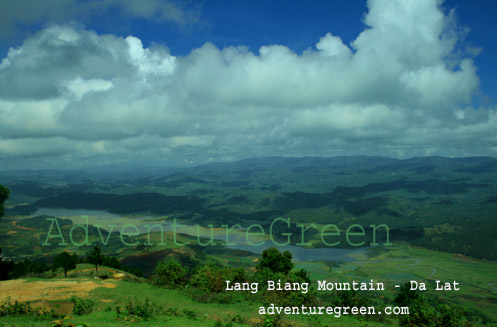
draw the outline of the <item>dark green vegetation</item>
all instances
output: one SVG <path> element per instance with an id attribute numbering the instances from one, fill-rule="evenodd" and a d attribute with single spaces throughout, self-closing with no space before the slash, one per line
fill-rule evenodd
<path id="1" fill-rule="evenodd" d="M 114 194 L 104 194 L 75 192 L 73 193 L 68 193 L 40 200 L 34 203 L 34 206 L 39 207 L 83 208 L 88 209 L 101 209 L 116 213 L 130 213 L 149 212 L 155 214 L 166 214 L 180 212 L 194 212 L 201 209 L 201 199 L 195 196 L 168 196 L 157 193 L 142 193 L 118 195 Z"/>
<path id="2" fill-rule="evenodd" d="M 294 223 L 336 224 L 345 230 L 350 222 L 366 226 L 383 223 L 391 227 L 392 241 L 402 241 L 440 251 L 459 253 L 478 258 L 497 259 L 497 225 L 493 221 L 497 212 L 497 159 L 487 157 L 459 158 L 454 159 L 439 157 L 416 158 L 401 160 L 375 157 L 295 158 L 275 158 L 248 159 L 232 163 L 219 163 L 163 173 L 159 171 L 141 171 L 83 174 L 49 171 L 40 172 L 36 175 L 32 172 L 0 172 L 0 177 L 13 192 L 6 215 L 26 215 L 41 207 L 80 209 L 95 209 L 124 214 L 155 214 L 178 218 L 193 224 L 233 225 L 237 223 L 247 226 L 247 222 L 268 223 L 276 217 L 290 217 Z M 313 246 L 325 246 L 315 241 Z M 346 246 L 347 242 L 341 242 L 341 246 Z M 307 233 L 314 233 L 312 227 Z"/>
<path id="3" fill-rule="evenodd" d="M 461 307 L 453 304 L 442 303 L 430 293 L 428 297 L 417 291 L 410 290 L 409 283 L 405 283 L 393 301 L 400 306 L 408 306 L 412 312 L 410 315 L 402 316 L 400 319 L 400 326 L 431 326 L 435 327 L 454 326 L 469 326 L 473 324 L 464 319 L 465 310 Z"/>
<path id="4" fill-rule="evenodd" d="M 2 261 L 2 249 L 0 245 L 0 280 L 3 280 L 7 278 L 8 274 L 7 272 L 12 269 L 12 264 L 9 263 L 9 264 Z M 8 198 L 10 191 L 6 188 L 1 185 L 0 186 L 0 222 L 4 212 L 4 203 L 7 198 Z"/>
<path id="5" fill-rule="evenodd" d="M 66 278 L 68 272 L 76 268 L 77 264 L 82 263 L 88 263 L 95 266 L 96 275 L 98 276 L 98 271 L 96 262 L 100 265 L 107 267 L 121 270 L 139 277 L 143 277 L 143 271 L 138 266 L 137 268 L 122 266 L 120 261 L 116 257 L 106 256 L 101 254 L 101 250 L 98 246 L 94 246 L 92 250 L 87 253 L 86 257 L 79 257 L 76 253 L 70 254 L 65 251 L 61 252 L 53 257 L 51 266 L 44 262 L 40 261 L 32 261 L 27 258 L 17 262 L 11 260 L 3 262 L 0 268 L 0 281 L 25 277 L 54 277 L 57 273 L 59 269 L 62 269 Z M 52 274 L 46 273 L 52 269 Z"/>
<path id="6" fill-rule="evenodd" d="M 80 261 L 76 255 L 70 255 L 70 254 L 66 252 L 62 252 L 56 256 L 55 257 L 52 266 L 52 270 L 55 272 L 58 268 L 62 268 L 64 270 L 64 274 L 67 278 L 67 271 L 71 270 L 76 268 L 76 264 Z"/>
<path id="7" fill-rule="evenodd" d="M 4 212 L 4 205 L 3 205 L 6 199 L 9 197 L 10 191 L 6 188 L 1 185 L 0 186 L 0 218 L 3 216 Z"/>
<path id="8" fill-rule="evenodd" d="M 272 247 L 262 252 L 262 256 L 261 260 L 255 269 L 259 272 L 265 269 L 268 269 L 273 272 L 279 273 L 288 274 L 293 267 L 292 259 L 292 255 L 288 250 L 282 253 L 275 248 Z"/>
<path id="9" fill-rule="evenodd" d="M 95 266 L 96 273 L 98 276 L 98 266 L 103 264 L 104 257 L 102 254 L 101 249 L 100 247 L 95 245 L 92 249 L 92 250 L 87 253 L 87 261 Z"/>
<path id="10" fill-rule="evenodd" d="M 0 224 L 0 243 L 7 263 L 19 267 L 16 274 L 10 267 L 9 278 L 36 274 L 52 264 L 55 256 L 64 251 L 71 251 L 84 259 L 96 244 L 102 248 L 103 261 L 94 267 L 104 266 L 144 272 L 154 285 L 163 285 L 169 291 L 188 287 L 203 291 L 189 293 L 189 299 L 197 303 L 224 302 L 239 306 L 252 298 L 263 303 L 264 299 L 250 296 L 237 297 L 220 291 L 220 278 L 207 280 L 202 275 L 241 277 L 236 269 L 258 269 L 253 261 L 261 257 L 246 251 L 225 248 L 221 245 L 205 247 L 196 246 L 197 238 L 179 234 L 179 242 L 192 241 L 189 246 L 175 246 L 170 232 L 164 235 L 165 246 L 157 246 L 161 239 L 158 233 L 151 233 L 151 245 L 147 245 L 147 235 L 123 236 L 127 243 L 138 242 L 136 246 L 123 247 L 120 233 L 114 230 L 104 247 L 99 240 L 109 237 L 108 231 L 97 229 L 91 220 L 88 230 L 91 246 L 60 246 L 58 238 L 51 240 L 49 246 L 41 246 L 51 225 L 46 216 L 30 217 L 38 208 L 91 209 L 118 213 L 128 220 L 143 222 L 143 215 L 153 224 L 175 218 L 182 224 L 208 226 L 261 224 L 267 231 L 272 220 L 278 217 L 291 218 L 292 225 L 288 228 L 283 224 L 275 225 L 275 234 L 290 233 L 299 236 L 302 230 L 296 224 L 316 225 L 306 230 L 306 239 L 315 247 L 324 247 L 318 232 L 327 224 L 336 224 L 343 234 L 352 223 L 368 228 L 372 224 L 389 226 L 392 247 L 379 247 L 368 251 L 369 258 L 357 257 L 349 263 L 334 260 L 315 262 L 294 262 L 285 267 L 283 257 L 276 260 L 285 279 L 334 278 L 342 280 L 378 278 L 386 282 L 403 283 L 409 279 L 428 280 L 440 279 L 459 280 L 464 284 L 461 293 L 440 295 L 441 299 L 429 297 L 412 304 L 427 312 L 419 318 L 439 324 L 449 316 L 462 317 L 459 310 L 447 305 L 451 303 L 467 309 L 464 319 L 478 319 L 479 323 L 490 323 L 497 320 L 495 281 L 497 249 L 497 159 L 484 157 L 450 159 L 439 157 L 416 158 L 401 160 L 375 157 L 299 158 L 274 157 L 244 160 L 232 163 L 217 163 L 192 168 L 163 171 L 92 172 L 88 173 L 53 171 L 20 171 L 0 172 L 0 181 L 12 191 L 6 205 L 5 216 Z M 70 219 L 58 219 L 64 237 L 74 226 Z M 315 298 L 320 301 L 363 301 L 359 293 L 356 299 Z M 74 238 L 79 242 L 84 240 L 83 228 L 74 228 Z M 383 244 L 385 235 L 379 231 L 376 240 Z M 145 299 L 131 300 L 132 304 L 143 305 Z M 125 317 L 126 305 L 121 303 L 121 317 Z M 380 295 L 367 294 L 372 301 Z M 404 325 L 420 324 L 405 320 Z M 283 297 L 283 301 L 302 301 Z M 340 246 L 347 246 L 343 239 Z"/>

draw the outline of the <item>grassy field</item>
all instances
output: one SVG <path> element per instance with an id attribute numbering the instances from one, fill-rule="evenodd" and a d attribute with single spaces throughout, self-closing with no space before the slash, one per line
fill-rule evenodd
<path id="1" fill-rule="evenodd" d="M 385 283 L 385 296 L 393 298 L 396 293 L 395 285 L 401 285 L 411 280 L 426 283 L 428 291 L 434 293 L 436 279 L 442 282 L 451 282 L 455 281 L 459 283 L 460 291 L 437 291 L 436 295 L 443 299 L 460 305 L 473 312 L 478 312 L 497 322 L 497 263 L 494 261 L 480 260 L 453 254 L 428 250 L 423 248 L 413 247 L 406 243 L 400 243 L 393 247 L 372 248 L 368 258 L 358 257 L 356 261 L 332 265 L 326 262 L 297 263 L 296 267 L 307 269 L 314 280 L 325 279 L 345 281 L 350 281 L 354 280 L 367 282 L 372 279 Z"/>
<path id="2" fill-rule="evenodd" d="M 403 244 L 384 251 L 380 251 L 373 257 L 366 260 L 360 260 L 353 263 L 355 267 L 341 270 L 345 274 L 357 278 L 361 276 L 366 279 L 375 276 L 379 276 L 383 279 L 396 283 L 402 283 L 408 280 L 427 281 L 427 287 L 434 288 L 434 281 L 450 282 L 457 281 L 460 287 L 460 291 L 437 291 L 438 295 L 471 310 L 478 310 L 494 320 L 497 320 L 497 290 L 494 286 L 497 282 L 497 263 L 493 261 L 479 260 L 462 256 L 413 247 Z"/>
<path id="3" fill-rule="evenodd" d="M 17 282 L 16 291 L 11 291 L 11 297 L 13 301 L 16 295 L 22 294 L 26 295 L 26 289 L 36 289 L 39 298 L 30 298 L 33 306 L 58 306 L 63 320 L 67 323 L 85 323 L 92 326 L 215 326 L 218 321 L 222 322 L 224 326 L 236 317 L 236 321 L 230 326 L 254 326 L 261 321 L 261 317 L 258 313 L 259 304 L 244 300 L 240 302 L 228 304 L 194 302 L 184 291 L 158 288 L 137 279 L 135 281 L 107 279 L 103 280 L 92 277 L 91 266 L 82 264 L 67 277 L 59 276 L 51 279 L 31 278 L 0 282 L 0 288 L 5 290 L 10 283 Z M 134 300 L 138 298 L 142 301 L 146 298 L 163 309 L 168 310 L 170 314 L 165 314 L 146 321 L 130 317 L 117 316 L 115 309 L 116 305 L 124 306 L 130 298 Z M 373 322 L 363 322 L 353 317 L 343 316 L 339 318 L 325 317 L 320 317 L 316 320 L 310 320 L 303 316 L 293 316 L 291 320 L 292 326 L 325 326 L 329 325 L 338 326 L 380 326 L 381 324 Z M 0 317 L 0 326 L 53 326 L 51 321 L 59 319 L 42 319 L 25 315 L 4 317 Z M 73 305 L 70 299 L 73 295 L 83 298 L 91 298 L 96 302 L 93 313 L 82 316 L 75 316 L 72 312 Z M 390 325 L 395 326 L 397 321 L 392 320 Z M 110 269 L 106 273 L 118 272 Z M 72 287 L 66 283 L 73 283 Z"/>

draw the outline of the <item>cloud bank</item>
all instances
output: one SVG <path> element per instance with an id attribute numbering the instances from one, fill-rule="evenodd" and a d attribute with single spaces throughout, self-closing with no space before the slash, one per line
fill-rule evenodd
<path id="1" fill-rule="evenodd" d="M 0 159 L 6 167 L 23 165 L 37 167 L 77 166 L 135 162 L 164 164 L 199 163 L 256 156 L 279 155 L 297 156 L 308 155 L 326 156 L 359 154 L 404 157 L 431 155 L 463 156 L 474 155 L 497 155 L 497 110 L 490 107 L 472 108 L 472 98 L 478 90 L 479 80 L 473 60 L 460 49 L 462 36 L 452 15 L 444 15 L 435 1 L 397 1 L 375 0 L 368 3 L 369 11 L 364 19 L 365 29 L 350 45 L 345 45 L 339 37 L 328 32 L 304 53 L 295 53 L 283 45 L 262 46 L 256 54 L 243 47 L 218 48 L 209 42 L 182 57 L 174 57 L 167 48 L 158 45 L 147 48 L 135 36 L 100 35 L 77 24 L 50 25 L 28 38 L 18 48 L 11 48 L 0 64 Z"/>

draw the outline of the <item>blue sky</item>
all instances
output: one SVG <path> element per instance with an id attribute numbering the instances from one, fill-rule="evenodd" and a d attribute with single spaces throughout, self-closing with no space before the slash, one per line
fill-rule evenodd
<path id="1" fill-rule="evenodd" d="M 121 164 L 182 165 L 269 155 L 381 155 L 401 158 L 428 155 L 460 156 L 481 155 L 497 156 L 497 78 L 495 60 L 497 56 L 497 4 L 493 1 L 348 1 L 209 1 L 55 0 L 48 4 L 33 0 L 17 1 L 0 1 L 0 162 L 5 167 L 52 168 L 70 165 L 80 167 Z"/>

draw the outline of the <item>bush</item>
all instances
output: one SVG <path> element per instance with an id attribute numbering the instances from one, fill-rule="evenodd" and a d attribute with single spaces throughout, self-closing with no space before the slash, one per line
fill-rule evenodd
<path id="1" fill-rule="evenodd" d="M 50 319 L 55 318 L 60 316 L 56 311 L 56 308 L 53 307 L 49 309 L 46 309 L 38 307 L 31 307 L 31 305 L 27 303 L 15 301 L 13 304 L 10 299 L 10 297 L 6 302 L 0 305 L 0 317 L 4 316 L 21 315 L 33 315 L 39 319 Z"/>
<path id="2" fill-rule="evenodd" d="M 183 312 L 184 315 L 188 318 L 192 320 L 196 320 L 197 313 L 196 315 L 195 311 L 188 309 L 184 309 Z"/>
<path id="3" fill-rule="evenodd" d="M 436 326 L 465 326 L 464 317 L 465 309 L 459 306 L 451 304 L 442 304 L 437 307 L 438 314 Z"/>
<path id="4" fill-rule="evenodd" d="M 17 315 L 33 313 L 36 311 L 27 303 L 19 302 L 16 300 L 13 304 L 9 298 L 4 304 L 0 305 L 0 317 L 2 316 Z"/>
<path id="5" fill-rule="evenodd" d="M 280 315 L 264 315 L 266 316 L 262 317 L 260 322 L 255 325 L 258 327 L 287 327 L 292 326 L 291 324 L 283 322 Z"/>
<path id="6" fill-rule="evenodd" d="M 243 324 L 245 323 L 245 319 L 244 319 L 238 314 L 234 316 L 232 316 L 228 315 L 224 320 L 217 320 L 214 325 L 214 327 L 232 327 L 237 326 L 234 324 Z"/>
<path id="7" fill-rule="evenodd" d="M 197 269 L 195 273 L 192 277 L 190 281 L 190 285 L 194 287 L 203 292 L 214 293 L 219 293 L 223 291 L 225 286 L 225 280 L 229 280 L 226 269 L 221 268 L 213 265 L 209 265 L 207 266 L 203 266 Z"/>
<path id="8" fill-rule="evenodd" d="M 165 261 L 159 263 L 154 270 L 151 280 L 152 284 L 157 286 L 169 288 L 176 288 L 185 285 L 187 281 L 188 270 L 184 267 L 176 260 L 171 260 Z"/>
<path id="9" fill-rule="evenodd" d="M 234 283 L 238 282 L 242 283 L 248 281 L 248 276 L 243 268 L 233 269 L 232 268 L 220 267 L 213 265 L 205 265 L 197 268 L 190 280 L 190 285 L 192 286 L 201 292 L 216 294 L 222 293 L 225 291 L 226 281 L 229 280 Z"/>
<path id="10" fill-rule="evenodd" d="M 91 313 L 95 304 L 95 302 L 91 299 L 73 297 L 72 296 L 71 301 L 74 305 L 73 309 L 73 313 L 76 315 L 85 315 Z"/>
<path id="11" fill-rule="evenodd" d="M 401 289 L 395 299 L 396 304 L 409 307 L 410 314 L 401 316 L 399 317 L 401 326 L 423 326 L 442 327 L 449 326 L 453 327 L 464 326 L 471 326 L 472 324 L 465 316 L 466 310 L 460 306 L 453 304 L 442 303 L 437 299 L 430 298 L 416 291 L 411 291 L 408 282 Z"/>
<path id="12" fill-rule="evenodd" d="M 155 303 L 152 303 L 148 297 L 142 302 L 137 299 L 128 298 L 124 309 L 124 311 L 118 303 L 115 308 L 118 319 L 122 313 L 125 315 L 125 320 L 130 320 L 130 318 L 135 318 L 135 320 L 147 320 L 161 314 L 162 310 L 160 306 Z"/>
<path id="13" fill-rule="evenodd" d="M 308 305 L 311 304 L 315 304 L 316 298 L 316 291 L 311 286 L 309 275 L 304 269 L 286 274 L 281 272 L 275 273 L 264 267 L 256 276 L 259 283 L 262 287 L 262 291 L 263 297 L 261 301 L 268 304 L 273 303 L 276 305 L 287 306 L 299 306 L 304 304 Z M 306 294 L 299 291 L 290 291 L 286 290 L 278 291 L 271 291 L 267 290 L 267 280 L 271 280 L 276 282 L 281 281 L 282 285 L 286 283 L 300 283 L 298 284 L 309 283 L 309 287 Z"/>

